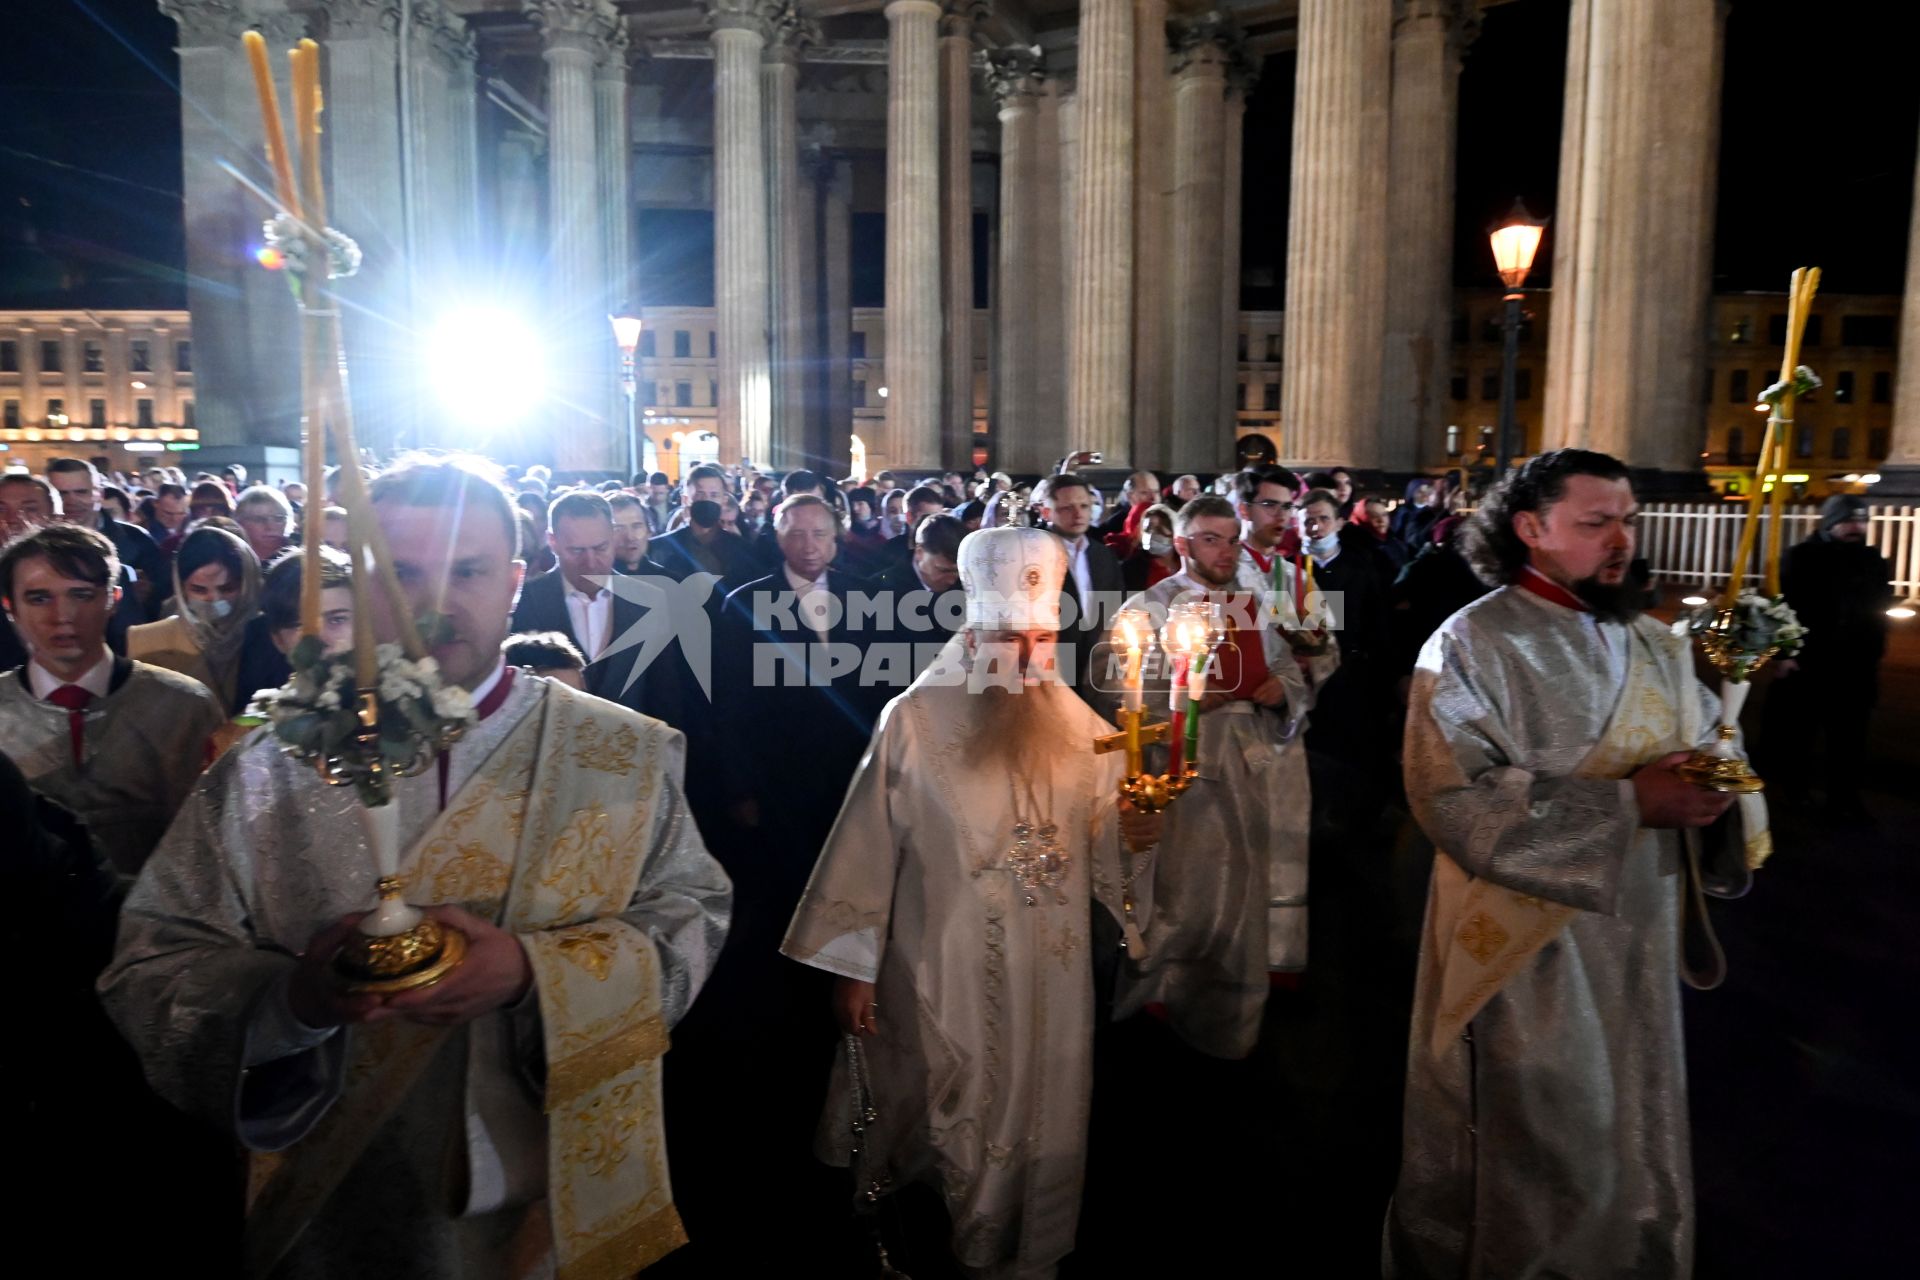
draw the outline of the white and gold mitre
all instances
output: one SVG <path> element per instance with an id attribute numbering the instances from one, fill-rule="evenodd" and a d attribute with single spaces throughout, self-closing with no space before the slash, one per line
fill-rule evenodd
<path id="1" fill-rule="evenodd" d="M 980 630 L 1057 630 L 1060 625 L 1060 594 L 1069 562 L 1063 539 L 1045 530 L 1016 527 L 995 527 L 976 531 L 966 536 L 959 548 L 959 574 L 967 597 L 966 620 L 968 627 Z"/>

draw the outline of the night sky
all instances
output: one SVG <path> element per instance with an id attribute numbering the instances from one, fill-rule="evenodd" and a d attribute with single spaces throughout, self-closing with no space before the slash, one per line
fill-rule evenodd
<path id="1" fill-rule="evenodd" d="M 1716 290 L 1781 289 L 1793 265 L 1821 264 L 1829 292 L 1897 292 L 1902 288 L 1920 112 L 1920 83 L 1888 5 L 1790 0 L 1735 0 L 1729 17 L 1715 262 Z M 150 0 L 42 0 L 33 23 L 15 23 L 0 46 L 0 306 L 58 302 L 64 284 L 67 305 L 183 305 L 178 102 L 172 25 Z M 1568 0 L 1523 0 L 1491 9 L 1462 71 L 1454 278 L 1463 286 L 1494 283 L 1483 232 L 1520 194 L 1537 215 L 1554 212 Z M 1248 108 L 1245 168 L 1245 305 L 1278 308 L 1282 298 L 1294 58 L 1270 58 Z M 643 247 L 641 260 L 710 255 L 710 237 L 689 231 L 693 245 Z M 877 285 L 879 261 L 856 263 L 856 278 Z M 878 252 L 878 236 L 860 235 L 869 257 Z"/>

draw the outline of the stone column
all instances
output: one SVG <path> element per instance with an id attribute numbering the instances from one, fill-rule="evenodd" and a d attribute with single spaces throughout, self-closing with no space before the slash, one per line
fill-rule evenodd
<path id="1" fill-rule="evenodd" d="M 1072 124 L 1071 99 L 1060 77 L 1049 78 L 1038 98 L 1034 129 L 1034 160 L 1028 171 L 1038 173 L 1031 196 L 1034 231 L 1034 273 L 1029 285 L 1033 316 L 1034 395 L 1026 414 L 1030 455 L 1046 460 L 1027 470 L 1046 470 L 1067 453 L 1066 406 L 1068 309 L 1070 295 L 1065 276 L 1071 201 L 1071 154 L 1067 142 Z"/>
<path id="2" fill-rule="evenodd" d="M 1038 106 L 1044 87 L 1039 58 L 1028 47 L 997 50 L 990 57 L 989 84 L 998 101 L 1001 130 L 999 253 L 997 268 L 997 338 L 991 411 L 997 466 L 1010 471 L 1032 472 L 1046 470 L 1060 455 L 1040 459 L 1033 450 L 1043 434 L 1036 414 L 1038 374 L 1039 222 L 1041 186 L 1040 157 L 1037 141 Z"/>
<path id="3" fill-rule="evenodd" d="M 944 355 L 942 370 L 940 462 L 945 467 L 971 471 L 973 424 L 973 319 L 974 307 L 972 165 L 972 32 L 974 20 L 988 9 L 985 0 L 944 0 L 938 51 L 940 67 L 941 260 L 943 269 Z"/>
<path id="4" fill-rule="evenodd" d="M 802 49 L 818 40 L 817 27 L 791 6 L 779 9 L 762 59 L 761 80 L 769 225 L 769 290 L 771 401 L 769 465 L 780 471 L 805 465 L 806 364 L 802 347 L 804 316 L 801 276 L 799 150 L 796 99 Z"/>
<path id="5" fill-rule="evenodd" d="M 1133 358 L 1133 426 L 1132 459 L 1137 466 L 1153 470 L 1172 466 L 1177 405 L 1185 406 L 1185 391 L 1175 397 L 1170 344 L 1174 337 L 1173 276 L 1168 250 L 1176 157 L 1172 149 L 1173 86 L 1170 76 L 1166 0 L 1134 0 L 1136 47 L 1134 87 L 1135 140 Z"/>
<path id="6" fill-rule="evenodd" d="M 593 68 L 615 21 L 609 0 L 523 0 L 524 11 L 542 35 L 548 88 L 549 393 L 555 409 L 556 464 L 562 471 L 600 471 L 624 467 L 623 433 L 609 415 L 607 350 L 611 342 L 604 311 L 606 292 Z"/>
<path id="7" fill-rule="evenodd" d="M 1077 208 L 1079 171 L 1079 101 L 1071 76 L 1064 76 L 1055 83 L 1055 144 L 1060 202 L 1059 217 L 1059 238 L 1061 253 L 1059 278 L 1062 289 L 1061 315 L 1064 321 L 1061 351 L 1061 412 L 1064 420 L 1068 395 L 1067 387 L 1071 380 L 1069 335 L 1073 332 L 1078 300 L 1072 273 L 1077 257 Z"/>
<path id="8" fill-rule="evenodd" d="M 1134 90 L 1135 50 L 1133 0 L 1081 0 L 1078 73 L 1079 137 L 1071 282 L 1075 299 L 1068 338 L 1069 366 L 1067 424 L 1070 449 L 1098 450 L 1109 467 L 1127 466 L 1131 451 L 1134 146 Z"/>
<path id="9" fill-rule="evenodd" d="M 1173 311 L 1171 366 L 1172 385 L 1179 389 L 1170 451 L 1154 458 L 1173 472 L 1208 469 L 1216 464 L 1219 448 L 1221 347 L 1233 338 L 1223 331 L 1222 284 L 1224 277 L 1222 201 L 1223 197 L 1225 78 L 1230 33 L 1220 15 L 1210 14 L 1181 25 L 1174 44 L 1171 271 Z"/>
<path id="10" fill-rule="evenodd" d="M 882 466 L 915 470 L 936 467 L 940 460 L 942 307 L 941 302 L 939 188 L 939 71 L 936 29 L 941 7 L 932 0 L 891 0 L 885 10 L 889 25 L 885 302 L 886 312 L 887 440 L 878 452 Z"/>
<path id="11" fill-rule="evenodd" d="M 381 454 L 417 439 L 415 412 L 423 406 L 412 370 L 413 349 L 407 336 L 414 328 L 409 282 L 407 215 L 401 145 L 403 122 L 398 93 L 398 7 L 394 0 L 327 0 L 328 34 L 322 53 L 330 219 L 340 230 L 359 241 L 365 255 L 359 272 L 336 285 L 343 303 L 342 327 L 357 442 Z"/>
<path id="12" fill-rule="evenodd" d="M 1380 319 L 1385 290 L 1387 118 L 1390 83 L 1390 0 L 1301 0 L 1286 291 L 1282 415 L 1290 460 L 1309 466 L 1349 465 L 1366 468 L 1379 466 L 1379 385 L 1384 333 Z"/>
<path id="13" fill-rule="evenodd" d="M 1550 328 L 1544 446 L 1576 445 L 1614 453 L 1635 469 L 1641 497 L 1699 489 L 1705 419 L 1699 402 L 1704 366 L 1724 9 L 1718 0 L 1574 0 L 1571 16 L 1559 191 L 1553 226 L 1553 323 Z"/>
<path id="14" fill-rule="evenodd" d="M 1259 63 L 1242 51 L 1228 66 L 1225 104 L 1223 111 L 1221 324 L 1218 414 L 1209 456 L 1211 469 L 1231 467 L 1236 459 L 1237 421 L 1236 397 L 1239 380 L 1238 339 L 1241 321 L 1243 146 L 1245 103 L 1258 77 Z"/>
<path id="15" fill-rule="evenodd" d="M 162 0 L 161 10 L 178 24 L 183 150 L 183 204 L 188 308 L 197 349 L 195 371 L 196 421 L 204 447 L 237 449 L 252 444 L 299 444 L 300 391 L 297 312 L 283 278 L 258 268 L 247 251 L 259 241 L 263 213 L 258 201 L 219 166 L 233 162 L 264 188 L 272 190 L 254 86 L 238 42 L 248 25 L 261 25 L 276 62 L 284 117 L 291 119 L 283 52 L 306 32 L 304 19 L 281 15 L 255 23 L 235 5 L 201 0 Z M 38 418 L 42 401 L 35 380 L 41 335 L 22 333 L 22 420 Z"/>
<path id="16" fill-rule="evenodd" d="M 850 459 L 853 418 L 850 345 L 851 325 L 851 212 L 853 178 L 851 161 L 844 157 L 831 157 L 821 188 L 821 232 L 823 324 L 827 374 L 825 432 L 822 454 L 830 473 L 843 473 Z"/>
<path id="17" fill-rule="evenodd" d="M 438 31 L 436 49 L 445 66 L 446 92 L 445 181 L 447 185 L 448 219 L 445 230 L 454 254 L 462 260 L 475 251 L 479 240 L 479 207 L 476 42 L 464 19 L 446 12 Z"/>
<path id="18" fill-rule="evenodd" d="M 1443 428 L 1450 399 L 1454 178 L 1458 85 L 1462 53 L 1479 10 L 1452 0 L 1402 0 L 1393 32 L 1388 207 L 1388 279 L 1393 283 L 1385 298 L 1385 346 L 1380 399 L 1380 464 L 1390 471 L 1405 472 L 1444 458 Z"/>
<path id="19" fill-rule="evenodd" d="M 745 457 L 765 466 L 771 446 L 771 399 L 768 334 L 768 226 L 760 84 L 762 54 L 775 6 L 762 0 L 706 0 L 715 56 L 714 181 L 718 378 L 717 432 L 721 459 L 730 463 Z"/>
<path id="20" fill-rule="evenodd" d="M 1916 197 L 1910 227 L 1907 270 L 1901 314 L 1897 381 L 1890 452 L 1879 468 L 1882 480 L 1870 490 L 1874 498 L 1920 498 L 1920 166 L 1916 166 Z"/>
<path id="21" fill-rule="evenodd" d="M 640 469 L 645 451 L 631 418 L 637 410 L 628 400 L 617 379 L 618 349 L 612 340 L 609 317 L 638 304 L 632 265 L 633 208 L 629 193 L 632 164 L 629 81 L 631 43 L 624 19 L 616 14 L 604 29 L 595 70 L 596 127 L 603 290 L 601 296 L 600 350 L 604 353 L 604 395 L 614 466 L 623 476 Z"/>

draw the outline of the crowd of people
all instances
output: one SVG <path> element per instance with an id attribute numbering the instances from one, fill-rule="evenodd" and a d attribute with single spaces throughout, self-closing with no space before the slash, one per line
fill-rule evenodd
<path id="1" fill-rule="evenodd" d="M 23 840 L 8 860 L 13 948 L 53 970 L 31 992 L 73 1066 L 9 1091 L 55 1212 L 105 1143 L 129 1152 L 140 1206 L 114 1259 L 152 1258 L 150 1230 L 185 1243 L 202 1272 L 288 1276 L 624 1274 L 650 1263 L 718 1277 L 781 1261 L 817 1275 L 871 1273 L 868 1238 L 847 1229 L 849 1203 L 895 1254 L 920 1240 L 914 1273 L 1047 1277 L 1061 1265 L 1238 1258 L 1265 1238 L 1260 1176 L 1293 1138 L 1256 1119 L 1298 1068 L 1303 1024 L 1317 1053 L 1406 1095 L 1406 1155 L 1385 1233 L 1389 1275 L 1687 1274 L 1691 1225 L 1677 983 L 1691 973 L 1678 832 L 1722 832 L 1690 874 L 1704 892 L 1737 894 L 1766 816 L 1679 781 L 1673 766 L 1714 724 L 1680 643 L 1645 616 L 1626 468 L 1574 449 L 1536 459 L 1471 499 L 1456 472 L 1370 493 L 1349 469 L 1128 477 L 1110 492 L 1075 454 L 1048 476 L 770 473 L 744 463 L 595 481 L 465 459 L 413 458 L 360 468 L 410 606 L 440 619 L 438 672 L 470 693 L 478 721 L 429 771 L 395 784 L 410 897 L 471 936 L 470 958 L 443 983 L 385 1001 L 342 991 L 326 963 L 372 899 L 365 841 L 345 800 L 283 754 L 251 704 L 293 674 L 307 542 L 319 538 L 321 649 L 353 645 L 358 558 L 340 493 L 167 468 L 111 476 L 82 458 L 0 475 L 0 782 Z M 1119 799 L 1124 753 L 1097 750 L 1127 698 L 1115 620 L 1203 599 L 1221 621 L 1212 673 L 1183 747 L 1195 781 L 1165 813 Z M 1883 590 L 1846 507 L 1789 560 L 1789 590 Z M 1209 1242 L 1086 1240 L 1144 1195 L 1204 1215 Z M 1381 851 L 1412 834 L 1437 856 L 1424 930 L 1405 903 L 1396 925 Z M 1195 1182 L 1238 1123 L 1248 1132 L 1238 1190 Z M 1151 1101 L 1177 1094 L 1210 1133 L 1181 1133 Z M 1163 707 L 1178 676 L 1163 664 L 1136 695 Z M 1840 781 L 1860 733 L 1834 727 Z"/>

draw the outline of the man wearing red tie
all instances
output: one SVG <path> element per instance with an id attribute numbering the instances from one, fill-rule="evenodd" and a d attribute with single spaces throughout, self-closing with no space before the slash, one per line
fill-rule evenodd
<path id="1" fill-rule="evenodd" d="M 135 875 L 163 834 L 209 758 L 206 745 L 225 718 L 218 704 L 199 682 L 163 669 L 112 655 L 104 636 L 118 597 L 119 564 L 112 544 L 97 531 L 54 523 L 17 538 L 0 553 L 0 599 L 28 655 L 28 662 L 0 679 L 0 752 L 10 756 L 38 791 L 77 813 L 122 876 Z"/>

